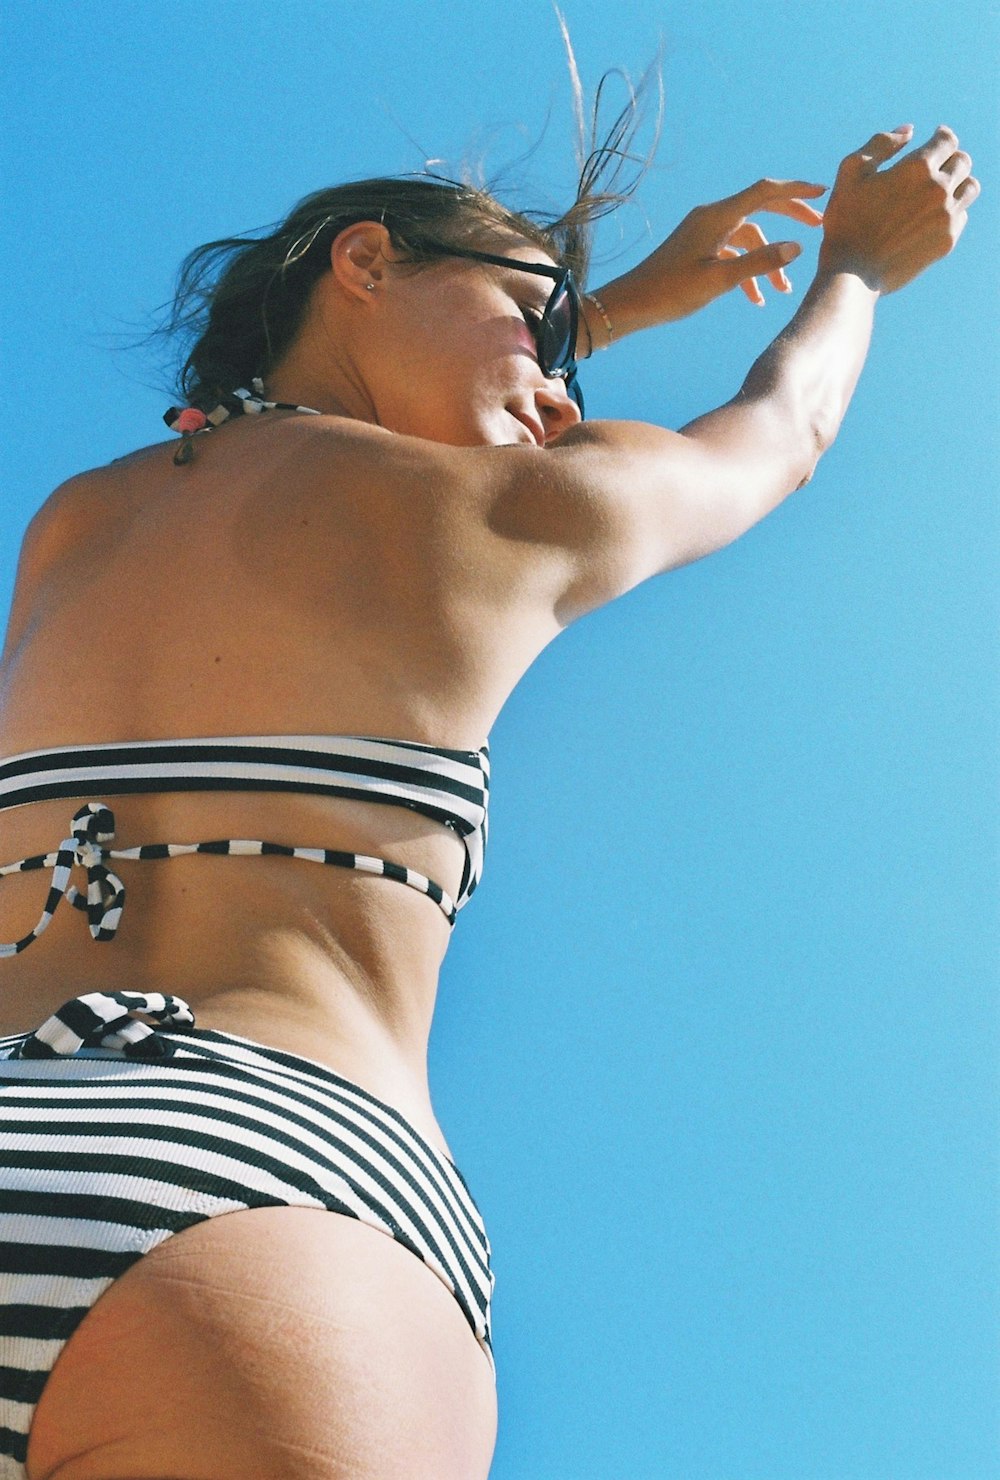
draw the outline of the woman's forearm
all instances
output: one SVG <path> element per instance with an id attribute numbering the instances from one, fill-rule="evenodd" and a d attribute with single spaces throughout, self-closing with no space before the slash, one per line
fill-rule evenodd
<path id="1" fill-rule="evenodd" d="M 789 433 L 795 436 L 804 430 L 817 456 L 833 443 L 856 385 L 868 350 L 878 292 L 850 267 L 823 262 L 794 316 L 752 366 L 745 379 L 738 400 L 770 398 L 790 408 Z M 613 324 L 615 340 L 650 326 L 643 316 L 643 306 L 625 276 L 601 287 L 595 295 Z M 607 331 L 596 312 L 585 304 L 596 346 L 607 344 Z"/>
<path id="2" fill-rule="evenodd" d="M 835 438 L 866 358 L 878 293 L 844 263 L 823 264 L 791 321 L 752 365 L 738 393 L 728 403 L 680 428 L 681 433 L 737 471 L 733 498 L 737 524 L 748 528 L 769 514 L 793 492 L 810 482 L 820 457 Z"/>
<path id="3" fill-rule="evenodd" d="M 835 439 L 867 356 L 879 292 L 851 270 L 822 265 L 793 318 L 752 366 L 744 382 L 742 394 L 755 399 L 773 396 L 795 408 L 794 424 L 810 428 L 817 456 L 828 449 Z"/>

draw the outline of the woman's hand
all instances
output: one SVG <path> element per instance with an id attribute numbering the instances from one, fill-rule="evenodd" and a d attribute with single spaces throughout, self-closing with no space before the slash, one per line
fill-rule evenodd
<path id="1" fill-rule="evenodd" d="M 770 245 L 761 227 L 747 218 L 757 211 L 771 211 L 812 227 L 821 225 L 825 217 L 798 196 L 821 196 L 829 187 L 802 181 L 763 179 L 730 197 L 693 209 L 663 244 L 633 270 L 596 292 L 618 334 L 684 318 L 739 285 L 752 302 L 763 306 L 764 300 L 756 279 L 766 275 L 777 290 L 791 292 L 791 285 L 781 268 L 802 251 L 797 243 L 785 241 Z M 598 319 L 594 341 L 600 345 L 607 337 Z"/>
<path id="2" fill-rule="evenodd" d="M 958 149 L 958 135 L 942 124 L 924 145 L 880 174 L 878 166 L 907 146 L 912 137 L 912 125 L 904 125 L 889 133 L 876 133 L 868 143 L 842 160 L 825 216 L 824 236 L 819 255 L 819 271 L 849 271 L 861 277 L 872 289 L 884 294 L 894 292 L 953 249 L 966 224 L 968 208 L 980 194 L 980 183 L 971 175 L 972 161 L 968 154 Z"/>

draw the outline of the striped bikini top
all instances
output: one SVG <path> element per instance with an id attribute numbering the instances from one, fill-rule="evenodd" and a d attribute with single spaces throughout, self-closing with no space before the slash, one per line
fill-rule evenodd
<path id="1" fill-rule="evenodd" d="M 18 941 L 0 945 L 0 958 L 14 956 L 31 944 L 47 926 L 62 898 L 87 913 L 90 933 L 97 940 L 113 939 L 124 906 L 125 888 L 106 859 L 161 859 L 194 852 L 248 856 L 283 855 L 379 875 L 419 890 L 435 901 L 451 924 L 480 881 L 486 841 L 489 786 L 489 743 L 474 751 L 443 749 L 421 743 L 367 736 L 322 736 L 306 735 L 114 742 L 30 751 L 0 761 L 0 811 L 41 800 L 179 791 L 289 791 L 376 802 L 409 808 L 454 830 L 463 840 L 466 856 L 458 897 L 454 902 L 442 887 L 416 871 L 389 860 L 335 850 L 297 847 L 262 840 L 230 839 L 193 843 L 150 843 L 127 849 L 113 849 L 114 814 L 102 800 L 85 804 L 73 817 L 71 833 L 55 851 L 0 866 L 0 877 L 30 870 L 51 869 L 50 891 L 38 925 Z M 70 881 L 74 867 L 86 870 L 86 892 L 78 890 Z"/>

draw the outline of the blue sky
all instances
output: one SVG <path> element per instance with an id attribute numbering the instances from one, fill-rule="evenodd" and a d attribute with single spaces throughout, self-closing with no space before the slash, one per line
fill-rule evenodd
<path id="1" fill-rule="evenodd" d="M 841 432 L 810 484 L 731 549 L 645 586 L 566 632 L 525 677 L 493 732 L 494 798 L 486 881 L 460 922 L 443 978 L 430 1065 L 436 1112 L 487 1220 L 494 1248 L 501 1423 L 493 1480 L 989 1480 L 1000 1475 L 998 1299 L 998 734 L 997 138 L 995 6 L 910 0 L 802 7 L 563 0 L 588 93 L 609 65 L 639 72 L 664 38 L 665 124 L 658 157 L 635 205 L 601 227 L 591 287 L 635 264 L 693 208 L 768 175 L 833 182 L 839 159 L 878 129 L 913 121 L 917 144 L 947 121 L 973 156 L 984 194 L 955 253 L 879 306 L 871 354 Z M 17 543 L 30 515 L 59 480 L 164 435 L 157 355 L 116 349 L 168 296 L 178 261 L 195 243 L 277 219 L 305 192 L 344 179 L 484 154 L 489 171 L 513 164 L 511 203 L 559 207 L 573 188 L 570 90 L 556 22 L 545 0 L 472 5 L 276 0 L 276 4 L 10 0 L 3 6 L 5 127 L 2 157 L 3 489 L 0 499 L 0 609 L 9 601 Z M 693 319 L 630 339 L 585 367 L 588 413 L 679 426 L 733 396 L 752 362 L 793 314 L 813 270 L 819 234 L 763 215 L 764 231 L 804 241 L 791 298 L 765 287 L 764 309 L 735 292 Z"/>

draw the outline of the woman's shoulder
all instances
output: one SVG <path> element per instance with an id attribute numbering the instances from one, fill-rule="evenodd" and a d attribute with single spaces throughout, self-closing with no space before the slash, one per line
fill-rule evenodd
<path id="1" fill-rule="evenodd" d="M 22 540 L 19 567 L 20 577 L 30 583 L 40 578 L 69 553 L 92 547 L 102 531 L 121 530 L 135 500 L 134 493 L 143 480 L 134 478 L 131 474 L 145 461 L 168 462 L 171 455 L 170 443 L 160 443 L 137 449 L 107 463 L 84 469 L 67 477 L 48 494 L 29 521 Z"/>
<path id="2" fill-rule="evenodd" d="M 89 468 L 68 476 L 49 493 L 30 520 L 25 535 L 25 547 L 38 546 L 69 522 L 91 521 L 111 500 L 117 462 Z M 156 448 L 145 448 L 125 457 L 139 457 L 153 453 Z"/>
<path id="3" fill-rule="evenodd" d="M 87 506 L 101 489 L 103 469 L 93 468 L 71 475 L 50 492 L 30 520 L 25 533 L 23 547 L 25 551 L 41 551 L 41 547 L 52 537 L 53 533 L 79 510 Z"/>
<path id="4" fill-rule="evenodd" d="M 120 474 L 143 461 L 163 457 L 171 448 L 170 442 L 159 442 L 128 451 L 104 464 L 96 465 L 68 476 L 49 493 L 34 515 L 29 525 L 29 533 L 36 533 L 57 522 L 81 505 L 90 505 L 105 492 L 110 496 L 115 485 L 121 481 Z"/>
<path id="5" fill-rule="evenodd" d="M 374 514 L 380 509 L 382 495 L 398 510 L 400 500 L 425 513 L 469 503 L 476 477 L 469 465 L 469 448 L 459 448 L 421 437 L 403 434 L 352 417 L 332 415 L 288 416 L 279 421 L 276 416 L 270 433 L 279 456 L 274 460 L 289 496 L 293 491 L 305 500 L 315 496 L 334 518 L 344 502 L 357 501 Z M 245 428 L 253 436 L 256 426 Z"/>

